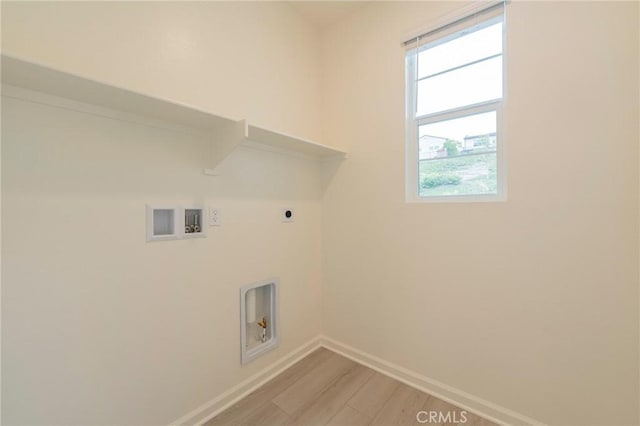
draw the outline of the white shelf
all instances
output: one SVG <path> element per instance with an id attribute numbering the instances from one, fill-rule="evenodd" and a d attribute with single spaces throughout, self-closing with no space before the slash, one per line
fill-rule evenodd
<path id="1" fill-rule="evenodd" d="M 186 127 L 194 130 L 211 134 L 214 144 L 213 156 L 207 174 L 215 174 L 212 170 L 240 144 L 246 141 L 250 141 L 318 159 L 346 158 L 345 152 L 304 139 L 249 124 L 244 120 L 236 120 L 207 112 L 178 102 L 154 97 L 51 68 L 46 66 L 3 54 L 2 59 L 2 84 L 8 85 L 43 93 L 134 115 Z"/>
<path id="2" fill-rule="evenodd" d="M 282 149 L 294 151 L 316 158 L 325 159 L 337 157 L 344 158 L 346 153 L 333 148 L 328 147 L 315 142 L 303 139 L 293 136 L 277 132 L 249 124 L 247 127 L 247 139 L 253 141 L 265 144 Z"/>

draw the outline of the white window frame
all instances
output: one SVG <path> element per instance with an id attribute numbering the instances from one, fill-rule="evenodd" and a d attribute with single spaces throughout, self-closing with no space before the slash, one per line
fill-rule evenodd
<path id="1" fill-rule="evenodd" d="M 499 22 L 503 22 L 502 45 L 502 98 L 486 101 L 470 105 L 427 114 L 419 117 L 415 116 L 417 110 L 416 103 L 417 92 L 416 75 L 417 48 L 408 46 L 405 63 L 406 77 L 405 81 L 406 93 L 406 125 L 405 168 L 405 202 L 412 203 L 496 202 L 506 201 L 507 188 L 506 181 L 506 149 L 504 123 L 504 110 L 506 98 L 506 19 L 500 15 L 488 18 L 480 23 L 482 27 L 489 26 Z M 420 196 L 419 167 L 419 153 L 418 136 L 419 126 L 432 123 L 469 116 L 491 111 L 496 111 L 496 132 L 497 190 L 496 194 L 480 194 L 433 196 Z M 463 35 L 466 30 L 480 24 L 476 22 L 468 25 L 461 25 L 453 34 L 445 35 L 423 45 L 435 45 L 449 41 Z"/>

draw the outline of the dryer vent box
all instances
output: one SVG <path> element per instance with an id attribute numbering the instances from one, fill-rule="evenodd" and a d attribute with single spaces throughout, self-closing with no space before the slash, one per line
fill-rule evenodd
<path id="1" fill-rule="evenodd" d="M 178 226 L 178 215 L 176 207 L 164 206 L 147 206 L 147 241 L 169 240 L 178 238 L 178 234 L 177 230 Z"/>

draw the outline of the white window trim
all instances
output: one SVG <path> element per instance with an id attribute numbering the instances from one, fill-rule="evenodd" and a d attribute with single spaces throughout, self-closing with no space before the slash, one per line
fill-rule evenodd
<path id="1" fill-rule="evenodd" d="M 471 15 L 474 15 L 484 10 L 491 9 L 495 6 L 502 5 L 504 8 L 509 0 L 497 0 L 493 1 L 479 0 L 464 6 L 456 9 L 439 17 L 429 24 L 428 26 L 420 28 L 406 35 L 400 40 L 400 44 L 404 46 L 408 41 L 446 26 L 454 22 Z"/>
<path id="2" fill-rule="evenodd" d="M 405 66 L 406 74 L 405 86 L 406 90 L 405 123 L 406 121 L 405 138 L 405 203 L 465 203 L 488 202 L 503 202 L 507 200 L 507 170 L 506 153 L 505 108 L 507 99 L 506 74 L 507 66 L 506 43 L 506 18 L 503 17 L 502 52 L 502 98 L 417 117 L 414 116 L 416 109 L 416 94 L 417 86 L 414 82 L 415 78 L 415 64 L 410 65 L 409 61 L 414 61 L 416 56 L 411 54 L 412 49 L 408 50 L 405 56 L 406 60 Z M 498 142 L 496 148 L 497 174 L 497 194 L 489 194 L 434 196 L 420 197 L 419 192 L 419 163 L 418 126 L 452 118 L 456 118 L 496 110 L 496 137 Z"/>

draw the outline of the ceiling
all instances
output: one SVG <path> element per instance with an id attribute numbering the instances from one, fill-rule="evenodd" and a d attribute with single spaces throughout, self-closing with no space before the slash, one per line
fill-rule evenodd
<path id="1" fill-rule="evenodd" d="M 342 19 L 357 9 L 370 2 L 368 1 L 333 1 L 328 0 L 324 1 L 289 1 L 290 5 L 297 10 L 297 12 L 318 28 L 324 28 Z"/>

